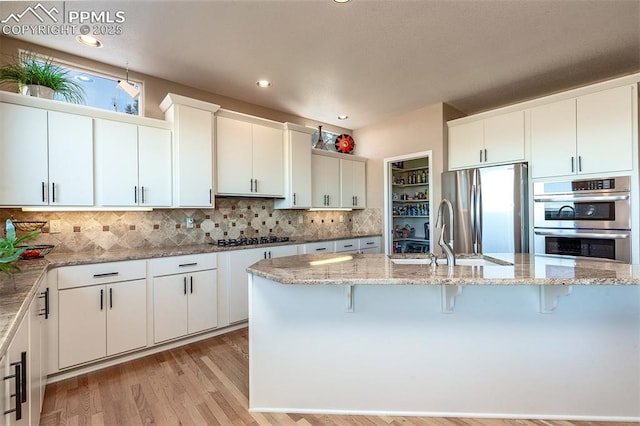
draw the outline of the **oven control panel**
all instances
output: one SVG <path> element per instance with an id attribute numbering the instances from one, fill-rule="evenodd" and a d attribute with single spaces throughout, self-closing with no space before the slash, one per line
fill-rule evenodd
<path id="1" fill-rule="evenodd" d="M 571 181 L 572 191 L 595 190 L 606 190 L 615 189 L 615 179 L 612 178 L 608 179 L 597 179 L 593 180 Z"/>

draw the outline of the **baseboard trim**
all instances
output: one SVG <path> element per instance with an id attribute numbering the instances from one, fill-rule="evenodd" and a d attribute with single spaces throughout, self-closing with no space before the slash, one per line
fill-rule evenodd
<path id="1" fill-rule="evenodd" d="M 102 361 L 97 361 L 90 364 L 76 367 L 47 376 L 46 383 L 49 384 L 75 377 L 79 375 L 96 371 L 136 359 L 193 343 L 213 337 L 232 332 L 244 328 L 248 327 L 248 321 L 238 323 L 222 328 L 209 331 L 204 333 L 175 340 L 145 348 L 132 352 L 106 359 Z"/>

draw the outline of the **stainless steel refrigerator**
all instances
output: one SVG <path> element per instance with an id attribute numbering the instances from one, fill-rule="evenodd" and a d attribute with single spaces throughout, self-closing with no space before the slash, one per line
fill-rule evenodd
<path id="1" fill-rule="evenodd" d="M 442 173 L 442 197 L 450 200 L 454 208 L 454 253 L 529 253 L 528 234 L 528 224 L 527 163 L 517 163 L 515 164 L 477 168 Z M 450 222 L 445 216 L 445 224 Z"/>

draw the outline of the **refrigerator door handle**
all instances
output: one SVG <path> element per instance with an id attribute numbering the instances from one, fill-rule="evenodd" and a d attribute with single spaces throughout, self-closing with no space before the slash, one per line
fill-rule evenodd
<path id="1" fill-rule="evenodd" d="M 483 223 L 482 212 L 482 193 L 481 178 L 480 171 L 476 169 L 475 198 L 475 202 L 474 206 L 475 212 L 475 230 L 474 237 L 475 241 L 474 250 L 475 254 L 482 253 L 482 227 Z"/>
<path id="2" fill-rule="evenodd" d="M 476 223 L 477 215 L 476 198 L 477 194 L 475 182 L 475 176 L 474 178 L 474 182 L 471 187 L 470 219 L 471 225 L 471 237 L 473 249 L 475 254 L 477 252 L 476 247 L 477 242 L 476 235 Z"/>

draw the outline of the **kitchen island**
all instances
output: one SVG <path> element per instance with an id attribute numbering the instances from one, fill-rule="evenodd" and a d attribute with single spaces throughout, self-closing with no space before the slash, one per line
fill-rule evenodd
<path id="1" fill-rule="evenodd" d="M 434 268 L 426 260 L 391 259 L 383 255 L 335 255 L 303 255 L 261 261 L 249 267 L 250 389 L 249 407 L 252 411 L 477 417 L 532 418 L 639 421 L 640 413 L 640 265 L 526 255 L 495 255 L 481 259 L 468 259 L 451 269 L 442 264 Z"/>

